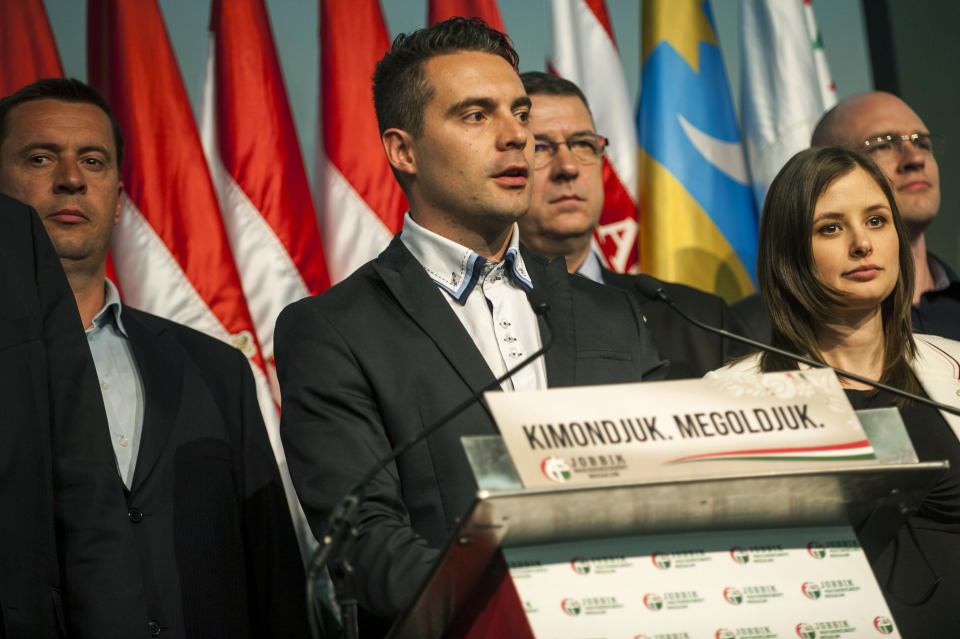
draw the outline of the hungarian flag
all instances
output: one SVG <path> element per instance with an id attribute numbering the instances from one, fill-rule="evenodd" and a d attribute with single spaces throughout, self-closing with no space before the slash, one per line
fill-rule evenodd
<path id="1" fill-rule="evenodd" d="M 387 29 L 377 0 L 357 0 L 350 2 L 335 0 L 320 0 L 320 67 L 322 142 L 318 143 L 317 186 L 328 267 L 332 282 L 341 280 L 382 251 L 400 228 L 408 203 L 394 178 L 382 148 L 372 99 L 371 80 L 376 63 L 390 47 Z"/>
<path id="2" fill-rule="evenodd" d="M 108 98 L 128 143 L 122 173 L 124 189 L 120 224 L 114 230 L 111 246 L 126 300 L 130 305 L 199 330 L 238 347 L 252 363 L 260 403 L 272 442 L 278 443 L 276 409 L 268 386 L 261 356 L 190 107 L 156 0 L 90 0 L 88 4 L 88 78 Z"/>
<path id="3" fill-rule="evenodd" d="M 429 0 L 428 9 L 428 24 L 431 25 L 455 16 L 470 17 L 477 17 L 482 19 L 491 27 L 501 32 L 507 33 L 495 0 Z"/>
<path id="4" fill-rule="evenodd" d="M 63 77 L 62 67 L 49 21 L 44 8 L 42 0 L 0 0 L 0 97 L 6 96 L 39 79 L 51 77 Z"/>
<path id="5" fill-rule="evenodd" d="M 305 296 L 322 292 L 329 284 L 317 220 L 268 17 L 263 0 L 214 0 L 211 10 L 211 36 L 201 111 L 201 137 L 227 233 L 274 397 L 280 401 L 273 359 L 273 331 L 277 316 L 285 306 Z M 275 407 L 264 404 L 263 410 L 304 559 L 309 558 L 315 543 L 293 487 L 280 441 Z"/>
<path id="6" fill-rule="evenodd" d="M 211 11 L 211 37 L 201 112 L 201 135 L 228 237 L 258 339 L 269 372 L 273 370 L 273 331 L 277 316 L 285 306 L 305 296 L 323 292 L 329 285 L 319 228 L 264 0 L 214 0 Z"/>
<path id="7" fill-rule="evenodd" d="M 607 9 L 603 0 L 550 0 L 551 50 L 548 64 L 550 72 L 570 80 L 580 87 L 590 104 L 597 132 L 611 140 L 604 159 L 603 172 L 605 203 L 594 238 L 601 260 L 614 271 L 623 272 L 636 270 L 638 258 L 637 158 L 636 133 L 632 103 L 626 82 Z"/>

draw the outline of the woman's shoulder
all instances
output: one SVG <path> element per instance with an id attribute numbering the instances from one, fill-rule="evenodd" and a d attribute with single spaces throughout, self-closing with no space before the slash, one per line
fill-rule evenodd
<path id="1" fill-rule="evenodd" d="M 753 374 L 760 374 L 760 357 L 761 353 L 759 351 L 733 361 L 722 367 L 709 372 L 704 377 L 714 377 L 734 375 Z"/>

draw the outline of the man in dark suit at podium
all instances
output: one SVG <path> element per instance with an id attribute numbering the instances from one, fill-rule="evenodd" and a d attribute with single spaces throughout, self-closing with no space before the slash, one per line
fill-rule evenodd
<path id="1" fill-rule="evenodd" d="M 526 72 L 520 75 L 531 101 L 530 131 L 535 141 L 533 193 L 529 213 L 519 221 L 521 235 L 526 245 L 550 259 L 564 258 L 568 270 L 595 281 L 626 290 L 635 295 L 661 354 L 670 361 L 669 378 L 699 377 L 723 365 L 739 351 L 734 343 L 687 323 L 663 302 L 649 297 L 638 286 L 638 276 L 615 272 L 603 266 L 591 246 L 591 239 L 599 222 L 604 203 L 602 167 L 604 150 L 609 141 L 597 134 L 587 99 L 577 85 L 565 79 L 542 72 Z M 706 324 L 740 333 L 740 326 L 724 301 L 717 296 L 682 284 L 661 283 L 667 293 L 687 312 Z M 616 140 L 613 144 L 632 142 Z"/>
<path id="2" fill-rule="evenodd" d="M 527 125 L 530 102 L 517 75 L 517 56 L 504 35 L 479 22 L 456 18 L 399 38 L 378 65 L 374 78 L 374 98 L 385 154 L 411 205 L 402 231 L 380 256 L 322 295 L 291 304 L 278 319 L 276 357 L 283 401 L 281 432 L 293 480 L 315 534 L 324 532 L 328 516 L 352 484 L 395 446 L 422 432 L 446 413 L 553 338 L 551 350 L 502 384 L 504 391 L 584 384 L 638 381 L 663 376 L 662 362 L 634 304 L 624 292 L 570 276 L 561 262 L 549 263 L 520 246 L 516 222 L 528 209 L 531 188 L 533 144 Z M 459 439 L 465 435 L 496 435 L 497 429 L 484 403 L 478 401 L 374 477 L 358 515 L 359 537 L 354 555 L 361 612 L 361 629 L 364 636 L 373 636 L 408 606 L 473 500 L 476 486 Z"/>
<path id="3" fill-rule="evenodd" d="M 302 563 L 277 468 L 256 399 L 252 375 L 245 357 L 235 348 L 186 327 L 123 305 L 113 284 L 104 278 L 107 246 L 121 210 L 122 134 L 101 94 L 77 80 L 47 78 L 0 100 L 0 190 L 36 207 L 68 278 L 81 324 L 63 330 L 84 328 L 98 383 L 77 387 L 78 400 L 98 406 L 100 420 L 59 423 L 53 437 L 54 486 L 67 626 L 72 637 L 302 637 L 307 633 Z"/>

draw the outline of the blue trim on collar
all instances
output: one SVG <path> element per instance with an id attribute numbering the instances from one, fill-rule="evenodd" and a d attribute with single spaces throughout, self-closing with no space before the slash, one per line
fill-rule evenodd
<path id="1" fill-rule="evenodd" d="M 523 275 L 519 268 L 519 253 L 516 248 L 512 247 L 506 251 L 504 258 L 507 267 L 506 271 L 519 286 L 528 293 L 533 290 L 533 284 L 531 280 Z"/>
<path id="2" fill-rule="evenodd" d="M 465 305 L 467 299 L 479 280 L 487 260 L 475 253 L 471 253 L 465 268 L 465 271 L 470 274 L 462 280 L 459 289 L 454 290 L 447 286 L 440 280 L 434 279 L 435 283 L 449 294 L 461 305 Z"/>

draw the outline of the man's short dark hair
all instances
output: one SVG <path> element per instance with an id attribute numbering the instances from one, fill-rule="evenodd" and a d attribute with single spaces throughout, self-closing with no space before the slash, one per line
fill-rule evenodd
<path id="1" fill-rule="evenodd" d="M 562 77 L 539 71 L 527 71 L 519 75 L 528 96 L 538 95 L 569 96 L 580 98 L 592 119 L 592 113 L 587 99 L 580 88 L 573 82 Z"/>
<path id="2" fill-rule="evenodd" d="M 117 157 L 118 170 L 122 170 L 124 150 L 124 137 L 118 121 L 114 116 L 107 101 L 99 91 L 85 83 L 73 78 L 45 78 L 24 87 L 0 100 L 0 145 L 8 135 L 8 114 L 15 107 L 34 100 L 51 99 L 72 103 L 87 103 L 99 107 L 108 117 L 112 127 Z"/>
<path id="3" fill-rule="evenodd" d="M 422 133 L 424 122 L 423 113 L 434 91 L 425 77 L 423 66 L 426 61 L 436 56 L 463 51 L 476 51 L 500 56 L 517 70 L 519 58 L 507 35 L 490 27 L 480 18 L 455 17 L 409 34 L 399 34 L 393 42 L 391 48 L 377 64 L 373 77 L 374 104 L 380 133 L 391 128 L 399 128 L 418 138 Z"/>

